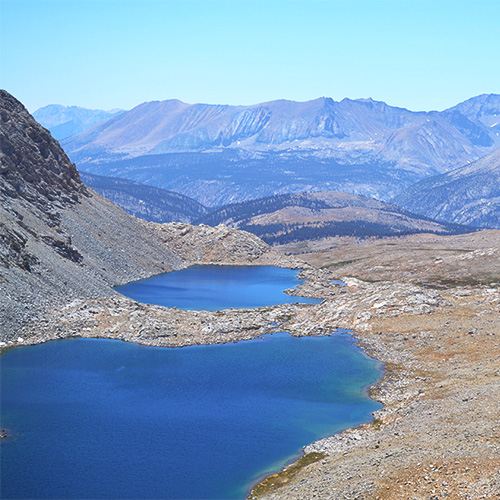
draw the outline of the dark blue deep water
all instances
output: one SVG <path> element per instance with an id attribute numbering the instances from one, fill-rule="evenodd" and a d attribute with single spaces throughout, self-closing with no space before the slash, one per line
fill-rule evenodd
<path id="1" fill-rule="evenodd" d="M 346 335 L 316 338 L 293 338 L 284 333 L 234 344 L 168 348 L 149 347 L 105 339 L 66 339 L 35 346 L 14 348 L 1 356 L 1 423 L 12 435 L 1 443 L 1 498 L 60 499 L 169 499 L 244 498 L 249 486 L 262 475 L 276 470 L 300 454 L 301 447 L 319 438 L 369 420 L 379 404 L 369 399 L 363 388 L 377 380 L 380 374 L 377 363 L 351 344 L 352 338 Z"/>
<path id="2" fill-rule="evenodd" d="M 270 266 L 193 266 L 179 271 L 163 274 L 114 288 L 122 294 L 140 302 L 189 310 L 215 310 L 233 308 L 253 308 L 286 303 L 318 303 L 322 300 L 286 295 L 283 290 L 295 287 L 304 282 L 297 278 L 298 271 Z"/>

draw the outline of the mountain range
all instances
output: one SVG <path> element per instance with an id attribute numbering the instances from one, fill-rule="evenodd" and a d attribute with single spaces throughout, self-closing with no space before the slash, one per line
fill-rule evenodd
<path id="1" fill-rule="evenodd" d="M 437 220 L 488 228 L 500 228 L 500 148 L 492 153 L 476 161 L 444 174 L 427 178 L 409 187 L 394 199 L 395 203 L 413 212 L 418 213 Z"/>
<path id="2" fill-rule="evenodd" d="M 120 109 L 108 111 L 96 110 L 75 106 L 66 106 L 55 104 L 51 104 L 37 110 L 33 113 L 33 117 L 43 126 L 49 130 L 54 138 L 61 140 L 81 132 L 99 123 L 107 120 L 125 111 Z"/>
<path id="3" fill-rule="evenodd" d="M 316 190 L 336 190 L 389 199 L 413 183 L 427 176 L 446 172 L 469 161 L 474 161 L 500 146 L 498 119 L 500 112 L 500 95 L 490 94 L 473 98 L 445 111 L 415 112 L 367 99 L 334 101 L 328 97 L 305 102 L 280 100 L 249 106 L 187 104 L 177 100 L 147 102 L 62 141 L 64 149 L 81 170 L 97 174 L 121 177 L 185 194 L 208 206 L 214 206 L 282 193 Z"/>

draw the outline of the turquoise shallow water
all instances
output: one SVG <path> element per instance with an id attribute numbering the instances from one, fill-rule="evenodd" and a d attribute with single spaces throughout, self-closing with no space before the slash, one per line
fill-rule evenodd
<path id="1" fill-rule="evenodd" d="M 105 339 L 69 339 L 10 350 L 1 357 L 1 424 L 14 434 L 1 444 L 1 498 L 169 499 L 244 498 L 250 485 L 263 474 L 277 469 L 299 454 L 303 446 L 319 438 L 369 420 L 372 412 L 381 406 L 368 398 L 363 388 L 377 380 L 380 374 L 377 363 L 352 345 L 350 335 L 315 338 L 298 338 L 279 334 L 245 342 L 171 349 L 151 347 Z"/>
<path id="2" fill-rule="evenodd" d="M 298 270 L 280 268 L 273 266 L 210 266 L 194 266 L 175 272 L 163 274 L 114 288 L 120 293 L 140 302 L 191 310 L 215 310 L 233 308 L 254 308 L 272 305 L 290 303 L 306 303 L 317 304 L 322 300 L 286 295 L 283 290 L 293 288 L 304 282 L 297 278 Z"/>

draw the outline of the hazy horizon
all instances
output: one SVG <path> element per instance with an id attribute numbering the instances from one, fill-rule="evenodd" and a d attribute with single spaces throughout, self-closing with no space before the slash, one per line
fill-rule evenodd
<path id="1" fill-rule="evenodd" d="M 500 66 L 495 64 L 500 47 L 495 19 L 500 18 L 500 2 L 488 0 L 371 0 L 312 0 L 308 1 L 294 0 L 100 0 L 1 0 L 2 86 L 25 104 L 31 112 L 49 104 L 74 105 L 92 109 L 130 109 L 144 101 L 176 99 L 189 103 L 248 105 L 280 99 L 307 101 L 323 96 L 339 101 L 346 98 L 369 98 L 412 110 L 443 110 L 471 97 L 485 93 L 500 93 Z"/>
<path id="2" fill-rule="evenodd" d="M 181 100 L 174 97 L 173 98 L 161 100 L 157 99 L 153 99 L 149 101 L 140 102 L 127 109 L 123 108 L 104 109 L 88 108 L 74 104 L 62 105 L 68 107 L 78 107 L 86 109 L 91 109 L 97 111 L 104 111 L 111 112 L 120 110 L 123 111 L 129 111 L 142 104 L 149 102 L 159 102 L 167 100 Z M 181 101 L 185 104 L 190 105 L 200 104 L 215 105 L 219 105 L 242 106 L 242 107 L 263 104 L 270 101 L 259 102 L 244 104 L 234 104 L 210 102 L 189 102 Z M 428 110 L 414 110 L 404 106 L 394 106 L 395 107 L 404 108 L 414 112 L 423 111 L 442 111 L 448 108 Z M 343 99 L 358 100 L 367 100 L 372 98 L 370 97 L 360 97 L 352 98 L 347 96 L 337 101 L 342 101 Z M 54 102 L 29 111 L 34 112 L 48 106 L 56 105 L 61 105 L 61 103 L 56 103 Z M 330 96 L 321 96 L 310 100 L 314 100 L 322 98 L 330 98 Z M 291 99 L 286 99 L 293 102 L 308 102 L 306 101 L 298 101 Z M 463 100 L 467 100 L 479 96 L 471 96 Z M 391 106 L 393 106 L 390 102 L 382 101 Z M 486 95 L 497 95 L 493 93 L 483 94 Z M 454 104 L 460 104 L 458 102 Z"/>

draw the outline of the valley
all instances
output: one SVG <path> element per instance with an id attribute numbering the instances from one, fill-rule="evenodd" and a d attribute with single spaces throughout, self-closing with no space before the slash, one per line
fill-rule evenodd
<path id="1" fill-rule="evenodd" d="M 362 349 L 385 365 L 385 377 L 370 389 L 370 396 L 384 405 L 369 423 L 305 446 L 306 461 L 272 475 L 250 494 L 250 498 L 344 498 L 389 499 L 446 497 L 453 498 L 498 498 L 500 490 L 499 394 L 500 327 L 500 231 L 493 229 L 460 234 L 418 234 L 381 238 L 335 237 L 293 242 L 271 247 L 256 236 L 230 227 L 175 223 L 159 224 L 136 219 L 85 186 L 62 149 L 14 97 L 2 90 L 0 116 L 2 121 L 0 261 L 0 311 L 2 315 L 1 350 L 66 338 L 105 338 L 165 347 L 234 342 L 285 331 L 294 336 L 319 336 L 351 328 Z M 288 304 L 258 308 L 214 311 L 190 311 L 138 303 L 112 290 L 117 285 L 196 264 L 224 265 L 272 265 L 302 270 L 299 277 L 306 281 L 288 293 L 322 299 L 320 305 Z M 321 196 L 341 196 L 310 194 L 303 198 L 315 209 L 334 210 L 320 206 Z M 365 208 L 373 212 L 378 202 L 364 198 Z M 315 213 L 307 212 L 304 217 L 311 222 Z M 7 429 L 7 441 L 17 429 Z"/>

